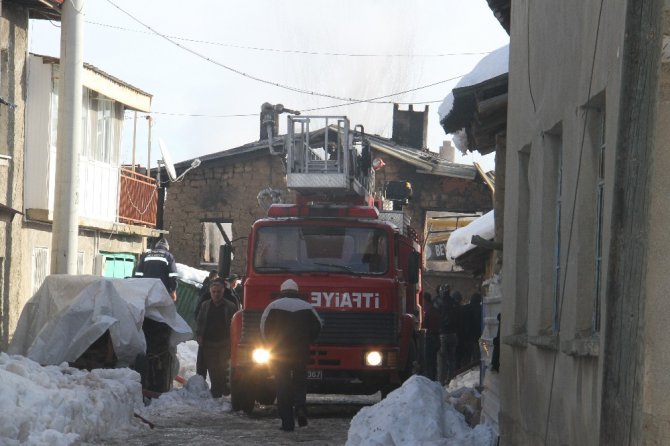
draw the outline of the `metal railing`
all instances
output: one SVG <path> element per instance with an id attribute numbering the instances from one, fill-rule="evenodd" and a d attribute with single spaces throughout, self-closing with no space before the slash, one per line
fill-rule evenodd
<path id="1" fill-rule="evenodd" d="M 121 168 L 120 173 L 119 202 L 119 213 L 118 218 L 119 222 L 123 223 L 143 225 L 154 227 L 156 226 L 158 194 L 157 193 L 157 183 L 155 179 L 137 172 L 129 169 Z"/>

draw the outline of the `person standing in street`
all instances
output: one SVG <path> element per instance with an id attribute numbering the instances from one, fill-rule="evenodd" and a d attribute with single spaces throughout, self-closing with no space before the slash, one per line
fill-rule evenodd
<path id="1" fill-rule="evenodd" d="M 440 328 L 441 316 L 440 309 L 435 304 L 429 292 L 424 292 L 424 326 L 426 329 L 426 361 L 425 376 L 432 380 L 437 380 L 437 356 L 440 349 Z"/>
<path id="2" fill-rule="evenodd" d="M 199 299 L 196 305 L 194 312 L 194 317 L 197 319 L 199 312 L 203 302 L 210 299 L 211 297 L 209 293 L 209 285 L 211 281 L 219 276 L 218 271 L 216 270 L 211 270 L 208 275 L 203 281 L 199 293 Z"/>
<path id="3" fill-rule="evenodd" d="M 307 380 L 306 369 L 309 358 L 309 346 L 319 335 L 322 323 L 314 308 L 299 293 L 298 283 L 289 278 L 280 285 L 280 297 L 268 305 L 263 312 L 260 325 L 261 333 L 266 342 L 272 346 L 273 366 L 277 389 L 277 402 L 279 415 L 282 421 L 281 430 L 286 431 L 293 431 L 295 426 L 294 415 L 298 420 L 298 425 L 302 427 L 307 425 L 306 390 Z"/>
<path id="4" fill-rule="evenodd" d="M 238 293 L 240 286 L 240 279 L 236 274 L 232 274 L 224 280 L 225 286 L 224 297 L 231 302 L 235 304 L 238 310 L 242 308 L 242 301 L 241 297 Z"/>
<path id="5" fill-rule="evenodd" d="M 168 242 L 165 238 L 161 238 L 154 246 L 154 248 L 144 253 L 141 257 L 133 275 L 134 277 L 145 278 L 155 278 L 160 279 L 166 288 L 173 301 L 176 301 L 177 279 L 177 273 L 175 257 L 169 251 L 169 246 Z"/>
<path id="6" fill-rule="evenodd" d="M 224 299 L 224 280 L 220 278 L 211 279 L 209 287 L 211 298 L 202 304 L 196 323 L 196 339 L 199 346 L 198 355 L 201 359 L 201 369 L 197 372 L 204 377 L 209 373 L 211 385 L 211 394 L 215 398 L 230 394 L 228 382 L 228 366 L 230 358 L 230 323 L 233 315 L 237 310 L 234 304 Z"/>

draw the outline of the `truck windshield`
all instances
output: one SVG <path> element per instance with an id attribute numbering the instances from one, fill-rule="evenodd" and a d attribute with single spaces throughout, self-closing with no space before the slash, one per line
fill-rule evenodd
<path id="1" fill-rule="evenodd" d="M 262 227 L 257 231 L 253 257 L 253 267 L 258 272 L 325 272 L 364 275 L 376 275 L 386 273 L 388 266 L 388 256 L 389 250 L 387 233 L 380 228 L 357 228 L 323 225 L 325 226 L 284 226 Z"/>

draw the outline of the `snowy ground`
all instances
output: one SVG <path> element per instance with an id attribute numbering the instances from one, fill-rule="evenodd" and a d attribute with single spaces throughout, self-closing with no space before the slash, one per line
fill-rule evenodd
<path id="1" fill-rule="evenodd" d="M 0 354 L 0 445 L 40 445 L 61 446 L 116 437 L 120 434 L 145 428 L 134 414 L 151 419 L 178 412 L 186 405 L 209 409 L 216 412 L 230 412 L 230 404 L 224 399 L 214 400 L 209 395 L 207 383 L 195 375 L 194 368 L 197 346 L 193 340 L 179 345 L 178 354 L 181 365 L 180 375 L 189 379 L 186 385 L 165 394 L 147 406 L 143 404 L 138 373 L 128 369 L 81 371 L 64 365 L 43 367 L 25 357 Z M 495 444 L 494 434 L 487 426 L 479 425 L 472 429 L 467 424 L 463 415 L 454 408 L 465 394 L 477 394 L 471 389 L 478 381 L 478 373 L 470 372 L 452 383 L 448 390 L 422 376 L 414 376 L 401 387 L 373 406 L 365 407 L 352 419 L 348 435 L 347 445 L 371 445 L 491 446 Z"/>

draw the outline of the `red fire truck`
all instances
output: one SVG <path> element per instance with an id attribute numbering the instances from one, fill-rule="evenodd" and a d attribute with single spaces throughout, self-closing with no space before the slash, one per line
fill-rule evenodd
<path id="1" fill-rule="evenodd" d="M 243 309 L 234 316 L 231 328 L 231 402 L 234 410 L 252 411 L 255 403 L 270 404 L 275 400 L 275 387 L 272 374 L 272 349 L 260 336 L 260 317 L 265 307 L 278 296 L 281 283 L 290 277 L 298 283 L 300 291 L 315 308 L 323 322 L 321 334 L 311 348 L 308 369 L 308 393 L 370 394 L 380 391 L 384 394 L 400 385 L 418 365 L 421 342 L 421 309 L 419 303 L 421 277 L 420 242 L 400 206 L 410 196 L 411 186 L 404 182 L 391 183 L 395 191 L 387 191 L 386 198 L 394 200 L 395 210 L 383 211 L 373 204 L 374 170 L 370 150 L 361 127 L 352 130 L 346 117 L 290 116 L 287 136 L 280 151 L 285 156 L 287 187 L 296 192 L 296 204 L 271 204 L 266 217 L 253 223 L 248 240 L 247 275 L 245 280 Z M 309 131 L 321 122 L 321 130 Z"/>

